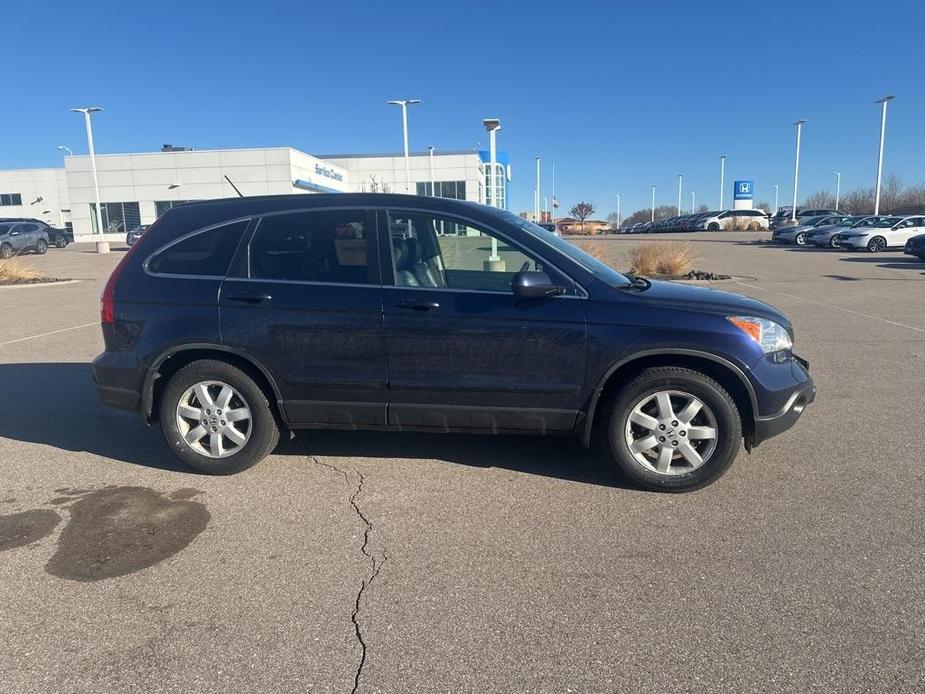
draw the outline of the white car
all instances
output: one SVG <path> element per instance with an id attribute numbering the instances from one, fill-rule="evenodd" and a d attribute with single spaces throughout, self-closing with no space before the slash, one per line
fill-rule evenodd
<path id="1" fill-rule="evenodd" d="M 909 239 L 919 234 L 925 233 L 925 216 L 898 217 L 894 216 L 882 218 L 873 225 L 866 227 L 854 228 L 837 234 L 838 243 L 842 248 L 854 250 L 863 249 L 876 253 L 892 248 L 903 248 Z"/>
<path id="2" fill-rule="evenodd" d="M 694 228 L 698 230 L 716 231 L 723 230 L 728 222 L 732 220 L 743 228 L 747 228 L 756 230 L 768 228 L 769 220 L 767 213 L 760 209 L 741 209 L 717 212 L 710 216 L 706 216 L 698 220 Z"/>

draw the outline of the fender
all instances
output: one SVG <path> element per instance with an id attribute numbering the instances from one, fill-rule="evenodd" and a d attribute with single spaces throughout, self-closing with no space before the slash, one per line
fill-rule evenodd
<path id="1" fill-rule="evenodd" d="M 248 354 L 240 350 L 223 345 L 211 343 L 191 343 L 180 345 L 167 349 L 158 356 L 147 370 L 143 384 L 142 395 L 142 413 L 146 420 L 150 420 L 153 404 L 153 386 L 155 377 L 161 365 L 169 358 L 187 351 L 208 350 L 226 353 L 242 359 L 259 371 L 269 383 L 278 406 L 282 409 L 282 401 L 279 389 L 272 375 L 260 364 Z"/>
<path id="2" fill-rule="evenodd" d="M 727 359 L 715 354 L 698 350 L 681 348 L 668 348 L 641 351 L 628 356 L 612 365 L 601 378 L 593 391 L 587 413 L 585 417 L 580 442 L 583 447 L 590 447 L 591 431 L 597 406 L 605 384 L 618 369 L 642 358 L 653 356 L 692 356 L 709 360 L 726 368 L 736 375 L 748 394 L 752 409 L 755 414 L 759 411 L 753 387 L 742 369 Z"/>

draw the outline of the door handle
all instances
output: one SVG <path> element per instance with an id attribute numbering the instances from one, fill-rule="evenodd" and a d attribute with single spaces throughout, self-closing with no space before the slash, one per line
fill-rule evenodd
<path id="1" fill-rule="evenodd" d="M 439 307 L 439 303 L 435 302 L 417 301 L 402 301 L 397 303 L 396 307 L 407 310 L 422 311 L 428 311 L 440 308 Z"/>
<path id="2" fill-rule="evenodd" d="M 257 293 L 248 293 L 246 294 L 240 294 L 230 295 L 227 297 L 229 301 L 252 304 L 258 304 L 270 301 L 273 297 L 269 294 Z"/>

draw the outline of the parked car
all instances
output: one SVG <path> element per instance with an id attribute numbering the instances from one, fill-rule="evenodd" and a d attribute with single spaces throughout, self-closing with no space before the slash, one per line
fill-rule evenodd
<path id="1" fill-rule="evenodd" d="M 794 223 L 791 212 L 793 207 L 785 207 L 779 209 L 777 214 L 771 218 L 770 227 L 772 229 L 784 226 L 790 226 L 810 224 L 822 217 L 844 215 L 844 213 L 831 209 L 826 209 L 812 208 L 808 209 L 798 208 L 796 216 L 796 222 Z"/>
<path id="2" fill-rule="evenodd" d="M 772 241 L 779 243 L 793 244 L 801 246 L 807 245 L 809 233 L 818 228 L 836 226 L 842 224 L 851 217 L 845 215 L 834 215 L 836 216 L 820 217 L 809 223 L 792 226 L 775 228 L 772 233 Z"/>
<path id="3" fill-rule="evenodd" d="M 719 211 L 703 217 L 696 223 L 695 228 L 699 230 L 714 231 L 723 230 L 727 224 L 733 221 L 737 224 L 741 224 L 751 229 L 756 230 L 769 227 L 767 213 L 759 209 L 743 210 L 731 210 Z"/>
<path id="4" fill-rule="evenodd" d="M 626 276 L 513 213 L 437 197 L 346 193 L 258 197 L 189 203 L 165 213 L 127 253 L 108 280 L 100 303 L 105 351 L 93 362 L 93 376 L 102 401 L 158 422 L 171 451 L 201 472 L 224 474 L 246 469 L 273 451 L 281 428 L 547 434 L 576 435 L 585 446 L 597 435 L 611 461 L 640 486 L 665 491 L 688 491 L 714 481 L 731 465 L 743 439 L 749 448 L 793 426 L 816 392 L 805 361 L 794 355 L 791 322 L 778 309 L 738 294 Z M 497 238 L 501 260 L 488 262 L 487 238 Z M 459 235 L 438 234 L 449 227 Z"/>
<path id="5" fill-rule="evenodd" d="M 914 236 L 907 241 L 904 248 L 904 254 L 913 255 L 921 260 L 925 260 L 925 234 Z"/>
<path id="6" fill-rule="evenodd" d="M 126 237 L 126 244 L 131 248 L 143 234 L 148 229 L 150 225 L 141 225 L 127 232 Z"/>
<path id="7" fill-rule="evenodd" d="M 904 248 L 906 243 L 911 237 L 925 232 L 925 216 L 912 216 L 904 217 L 890 216 L 881 219 L 870 226 L 860 227 L 837 233 L 837 240 L 840 246 L 849 250 L 865 249 L 873 253 L 885 251 L 890 248 Z"/>
<path id="8" fill-rule="evenodd" d="M 872 225 L 885 216 L 856 216 L 845 218 L 845 220 L 838 224 L 828 225 L 819 225 L 812 228 L 806 233 L 806 243 L 821 248 L 839 248 L 838 234 L 850 229 L 863 227 Z"/>
<path id="9" fill-rule="evenodd" d="M 4 224 L 14 222 L 25 222 L 37 224 L 46 233 L 48 244 L 59 248 L 63 248 L 73 241 L 73 232 L 69 229 L 60 229 L 52 226 L 46 222 L 35 218 L 15 217 L 17 218 L 0 218 L 0 224 Z"/>
<path id="10" fill-rule="evenodd" d="M 26 222 L 12 222 L 0 223 L 0 259 L 6 259 L 25 252 L 32 251 L 39 254 L 47 253 L 49 242 L 48 236 L 42 224 L 32 221 Z"/>

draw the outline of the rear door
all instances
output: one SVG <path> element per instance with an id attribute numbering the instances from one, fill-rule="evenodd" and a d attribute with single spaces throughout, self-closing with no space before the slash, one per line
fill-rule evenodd
<path id="1" fill-rule="evenodd" d="M 924 232 L 925 230 L 925 218 L 921 217 L 914 217 L 903 220 L 897 224 L 887 237 L 889 246 L 894 247 L 904 247 L 906 242 L 911 238 Z"/>
<path id="2" fill-rule="evenodd" d="M 231 276 L 223 283 L 219 297 L 223 343 L 253 357 L 269 371 L 279 390 L 288 419 L 295 426 L 327 426 L 349 428 L 386 424 L 387 372 L 377 248 L 376 215 L 362 208 L 322 208 L 267 215 L 259 219 L 238 255 Z"/>
<path id="3" fill-rule="evenodd" d="M 493 431 L 564 431 L 573 428 L 579 407 L 585 367 L 586 338 L 583 290 L 555 268 L 495 231 L 441 213 L 395 211 L 381 213 L 379 227 L 390 391 L 389 424 L 400 427 Z M 542 269 L 568 291 L 565 295 L 540 299 L 520 299 L 512 294 L 511 281 L 516 271 Z"/>

